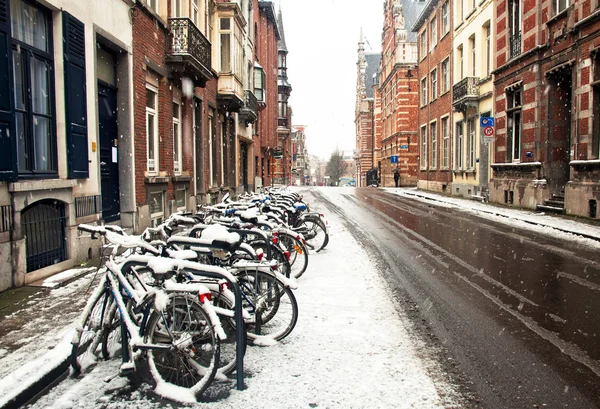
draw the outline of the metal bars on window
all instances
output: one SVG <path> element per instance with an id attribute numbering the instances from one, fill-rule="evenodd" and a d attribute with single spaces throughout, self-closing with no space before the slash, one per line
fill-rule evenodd
<path id="1" fill-rule="evenodd" d="M 76 218 L 88 216 L 96 214 L 101 213 L 102 209 L 101 200 L 101 195 L 95 195 L 93 196 L 89 196 L 79 197 L 75 198 L 75 204 Z"/>

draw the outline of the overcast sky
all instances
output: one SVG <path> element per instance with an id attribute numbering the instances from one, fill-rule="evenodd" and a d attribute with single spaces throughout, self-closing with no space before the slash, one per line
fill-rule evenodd
<path id="1" fill-rule="evenodd" d="M 355 108 L 357 51 L 361 25 L 365 36 L 372 48 L 365 46 L 367 51 L 379 51 L 381 47 L 381 35 L 383 20 L 383 0 L 280 0 L 275 2 L 276 6 L 281 5 L 284 29 L 288 51 L 288 79 L 292 86 L 290 105 L 293 110 L 293 125 L 306 125 L 308 152 L 326 159 L 337 146 L 342 150 L 353 150 L 355 146 L 355 136 L 354 113 Z"/>

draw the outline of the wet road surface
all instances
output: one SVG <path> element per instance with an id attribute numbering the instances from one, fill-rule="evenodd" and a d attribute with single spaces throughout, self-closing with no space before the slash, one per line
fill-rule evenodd
<path id="1" fill-rule="evenodd" d="M 342 215 L 354 234 L 383 264 L 380 268 L 403 308 L 411 311 L 416 330 L 433 345 L 439 348 L 439 358 L 447 361 L 448 369 L 465 388 L 473 394 L 473 407 L 490 408 L 600 408 L 600 251 L 558 238 L 504 225 L 452 209 L 440 207 L 370 188 L 333 188 L 328 190 L 310 190 L 328 209 Z"/>

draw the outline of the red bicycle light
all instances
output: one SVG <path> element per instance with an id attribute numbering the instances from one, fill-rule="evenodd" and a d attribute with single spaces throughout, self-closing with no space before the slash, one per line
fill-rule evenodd
<path id="1" fill-rule="evenodd" d="M 289 261 L 290 259 L 290 252 L 288 251 L 284 251 L 284 254 L 287 260 Z"/>
<path id="2" fill-rule="evenodd" d="M 264 257 L 264 253 L 260 252 L 261 253 L 257 253 L 257 257 L 259 261 L 262 261 Z"/>
<path id="3" fill-rule="evenodd" d="M 279 241 L 277 237 L 273 237 L 272 239 L 272 243 L 275 244 L 277 244 Z"/>
<path id="4" fill-rule="evenodd" d="M 279 267 L 278 263 L 275 263 L 271 265 L 271 270 L 273 271 L 277 271 L 278 267 Z"/>
<path id="5" fill-rule="evenodd" d="M 229 282 L 221 282 L 220 285 L 220 291 L 223 292 L 226 290 L 230 290 L 231 286 Z"/>
<path id="6" fill-rule="evenodd" d="M 212 300 L 212 296 L 211 293 L 200 293 L 199 295 L 199 299 L 201 303 L 209 302 Z"/>

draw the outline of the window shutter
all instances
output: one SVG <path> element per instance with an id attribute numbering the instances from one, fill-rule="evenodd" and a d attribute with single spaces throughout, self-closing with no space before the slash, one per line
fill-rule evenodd
<path id="1" fill-rule="evenodd" d="M 68 179 L 84 179 L 89 177 L 87 125 L 86 84 L 84 24 L 63 10 L 62 15 L 63 21 L 64 70 L 65 74 L 65 102 Z"/>
<path id="2" fill-rule="evenodd" d="M 0 0 L 0 181 L 13 181 L 17 179 L 17 163 L 16 140 L 16 133 L 14 121 L 14 101 L 12 71 L 12 53 L 10 29 L 10 9 L 9 0 Z"/>

